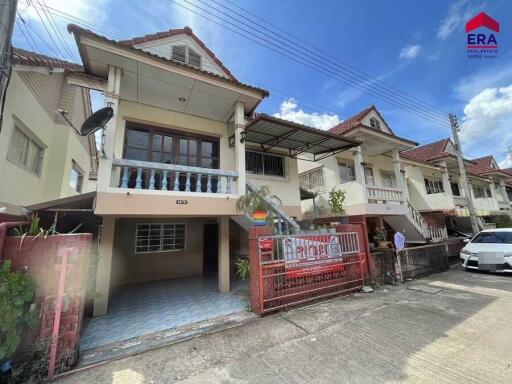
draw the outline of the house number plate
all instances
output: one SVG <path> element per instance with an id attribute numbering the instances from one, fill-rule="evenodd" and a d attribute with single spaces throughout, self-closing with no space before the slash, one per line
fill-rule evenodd
<path id="1" fill-rule="evenodd" d="M 176 200 L 176 204 L 180 205 L 184 205 L 188 204 L 188 200 Z"/>

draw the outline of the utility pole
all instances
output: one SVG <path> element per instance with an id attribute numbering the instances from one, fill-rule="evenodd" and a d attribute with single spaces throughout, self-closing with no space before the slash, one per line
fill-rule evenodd
<path id="1" fill-rule="evenodd" d="M 452 131 L 453 138 L 455 143 L 456 151 L 456 155 L 458 163 L 464 194 L 469 211 L 472 229 L 474 234 L 479 233 L 479 228 L 475 209 L 473 203 L 472 197 L 463 157 L 458 132 L 459 134 L 459 129 L 457 119 L 455 115 L 449 113 L 449 117 Z"/>
<path id="2" fill-rule="evenodd" d="M 3 113 L 7 88 L 12 70 L 12 37 L 15 21 L 17 4 L 17 0 L 0 0 L 0 130 L 1 132 L 3 121 Z"/>

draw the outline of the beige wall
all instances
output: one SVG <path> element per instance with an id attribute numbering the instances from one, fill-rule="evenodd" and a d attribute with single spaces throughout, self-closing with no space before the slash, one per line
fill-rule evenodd
<path id="1" fill-rule="evenodd" d="M 71 159 L 75 160 L 85 172 L 84 183 L 84 190 L 87 190 L 87 175 L 90 169 L 89 155 L 69 126 L 57 124 L 48 114 L 17 73 L 14 72 L 8 90 L 4 113 L 4 120 L 0 137 L 0 197 L 0 201 L 16 204 L 27 205 L 76 194 L 69 186 Z M 14 116 L 26 126 L 32 133 L 45 147 L 41 175 L 38 176 L 6 159 L 15 122 Z M 7 180 L 16 181 L 11 183 Z"/>
<path id="2" fill-rule="evenodd" d="M 116 223 L 113 258 L 112 259 L 111 286 L 142 282 L 201 275 L 203 271 L 203 230 L 204 220 L 184 219 L 118 219 Z M 148 222 L 186 223 L 186 249 L 182 251 L 146 253 L 135 253 L 135 234 L 136 224 Z"/>
<path id="3" fill-rule="evenodd" d="M 455 208 L 454 206 L 451 189 L 443 193 L 427 194 L 425 189 L 424 178 L 429 178 L 442 181 L 442 171 L 416 165 L 412 165 L 406 163 L 404 167 L 409 194 L 412 205 L 418 210 L 436 210 L 451 209 Z"/>

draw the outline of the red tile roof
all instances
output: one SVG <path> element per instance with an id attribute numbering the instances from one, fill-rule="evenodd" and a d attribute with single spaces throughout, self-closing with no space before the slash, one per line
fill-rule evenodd
<path id="1" fill-rule="evenodd" d="M 494 171 L 496 171 L 497 170 L 491 167 L 491 166 L 493 158 L 492 156 L 487 156 L 479 158 L 471 160 L 476 164 L 469 166 L 468 167 L 468 172 L 470 172 L 474 174 L 482 174 Z"/>
<path id="2" fill-rule="evenodd" d="M 129 49 L 139 54 L 144 54 L 144 55 L 161 61 L 170 64 L 186 68 L 192 71 L 197 72 L 212 78 L 239 86 L 259 93 L 264 97 L 270 96 L 267 90 L 249 85 L 236 80 L 219 75 L 208 71 L 202 70 L 190 65 L 173 60 L 167 59 L 143 50 L 132 47 L 134 46 L 120 44 L 119 42 L 98 34 L 90 30 L 74 24 L 69 24 L 67 28 L 69 32 L 74 34 L 78 45 L 80 43 L 79 38 L 81 34 L 88 34 L 88 35 L 101 40 L 106 43 L 112 44 L 118 47 Z M 85 60 L 83 56 L 81 60 Z M 80 46 L 78 51 L 81 51 Z M 87 68 L 87 62 L 85 66 Z"/>
<path id="3" fill-rule="evenodd" d="M 144 36 L 135 37 L 131 39 L 118 41 L 120 45 L 121 44 L 127 46 L 132 46 L 165 38 L 178 35 L 185 34 L 189 36 L 195 40 L 197 44 L 201 46 L 214 61 L 232 80 L 237 80 L 235 77 L 224 65 L 206 45 L 195 35 L 190 27 L 186 26 L 181 29 L 170 29 L 167 31 L 157 32 L 153 34 L 149 34 Z"/>
<path id="4" fill-rule="evenodd" d="M 512 168 L 504 168 L 506 169 L 501 169 L 501 171 L 511 176 L 512 176 Z"/>
<path id="5" fill-rule="evenodd" d="M 362 119 L 373 109 L 376 110 L 375 106 L 371 104 L 371 106 L 363 110 L 347 119 L 328 130 L 336 134 L 342 134 L 357 125 L 361 123 Z"/>
<path id="6" fill-rule="evenodd" d="M 66 69 L 78 71 L 82 71 L 83 67 L 79 64 L 74 63 L 67 61 L 55 58 L 38 53 L 18 48 L 13 47 L 13 60 L 14 64 L 32 66 L 38 67 L 55 68 Z"/>
<path id="7" fill-rule="evenodd" d="M 411 159 L 426 162 L 431 161 L 442 157 L 451 156 L 451 154 L 445 151 L 446 146 L 451 141 L 448 138 L 414 148 L 410 149 L 400 152 L 400 156 Z"/>

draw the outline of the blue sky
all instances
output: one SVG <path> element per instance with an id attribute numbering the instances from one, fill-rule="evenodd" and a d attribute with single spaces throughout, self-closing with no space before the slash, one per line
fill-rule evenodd
<path id="1" fill-rule="evenodd" d="M 399 0 L 392 1 L 366 0 L 355 1 L 229 0 L 336 58 L 442 111 L 456 113 L 465 126 L 462 130 L 465 154 L 470 158 L 492 153 L 503 166 L 512 166 L 512 161 L 504 153 L 506 146 L 512 143 L 512 68 L 512 43 L 511 30 L 512 1 L 431 0 L 427 1 Z M 362 92 L 250 41 L 167 0 L 130 1 L 108 0 L 45 0 L 48 6 L 76 16 L 108 30 L 111 38 L 126 38 L 187 25 L 205 42 L 240 80 L 270 89 L 272 96 L 261 105 L 259 111 L 326 128 L 374 103 L 396 134 L 423 143 L 450 136 L 449 129 L 406 111 L 401 107 Z M 495 59 L 467 59 L 464 23 L 482 10 L 500 22 L 501 31 L 498 36 L 499 56 Z M 51 54 L 51 44 L 32 5 L 27 8 L 27 0 L 20 0 L 19 8 L 26 23 L 49 44 L 36 40 L 38 50 Z M 14 45 L 32 49 L 19 28 L 14 37 Z M 65 39 L 74 44 L 64 27 L 68 20 L 54 16 Z M 175 0 L 192 9 L 188 1 L 204 6 L 196 0 Z M 465 129 L 478 133 L 478 138 L 465 133 Z M 379 83 L 370 85 L 381 90 Z"/>

